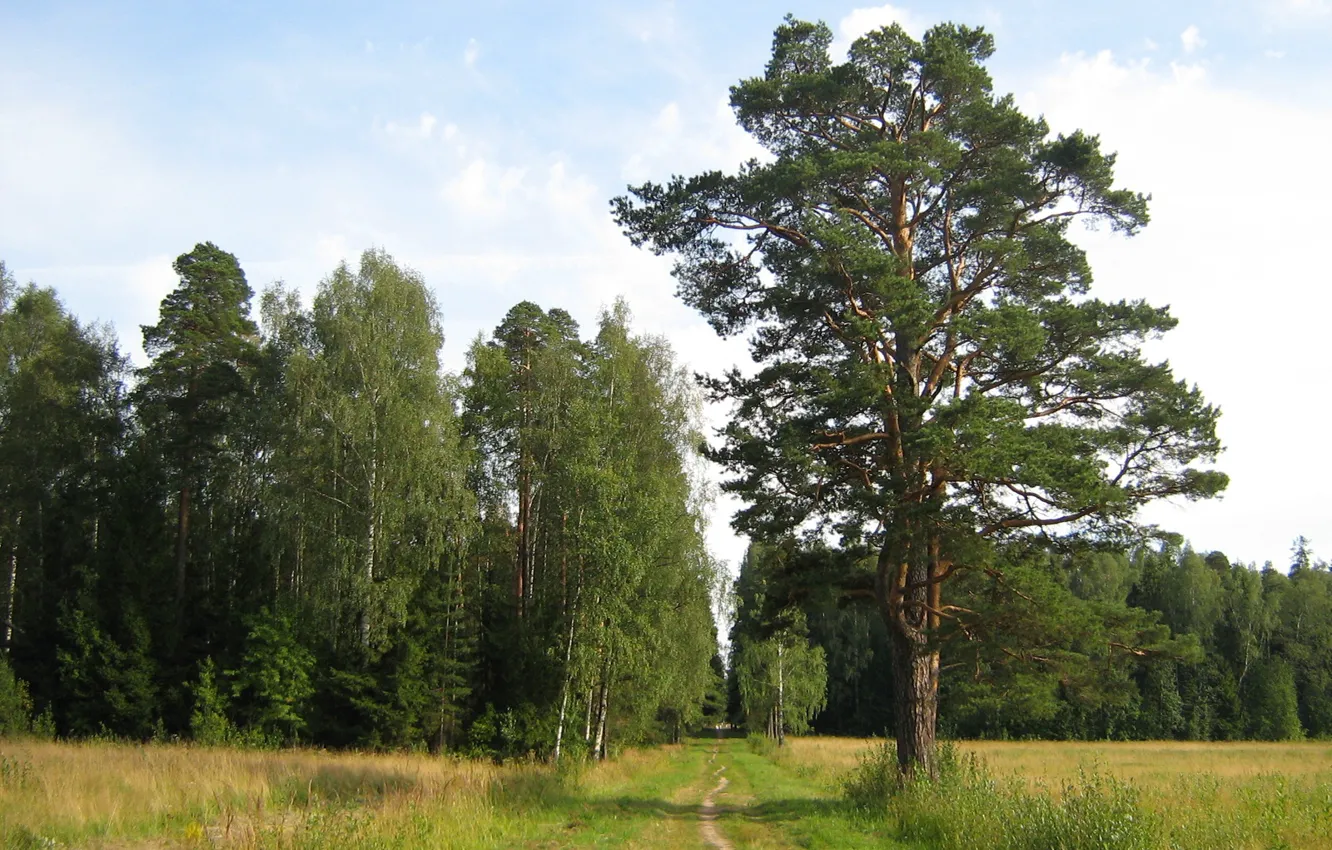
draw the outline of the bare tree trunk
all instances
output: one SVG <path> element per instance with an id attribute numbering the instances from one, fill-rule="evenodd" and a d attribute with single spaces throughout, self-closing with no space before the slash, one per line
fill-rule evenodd
<path id="1" fill-rule="evenodd" d="M 778 663 L 777 667 L 778 679 L 778 695 L 776 707 L 776 737 L 779 747 L 784 745 L 784 672 L 783 668 L 784 660 L 784 646 L 778 642 L 777 651 Z"/>
<path id="2" fill-rule="evenodd" d="M 93 490 L 92 545 L 92 553 L 95 560 L 99 550 L 100 514 L 100 501 L 98 488 L 94 485 Z M 94 436 L 92 450 L 95 477 L 98 464 L 98 455 L 99 439 Z"/>
<path id="3" fill-rule="evenodd" d="M 4 632 L 4 647 L 7 654 L 12 646 L 12 640 L 16 610 L 16 596 L 17 586 L 19 535 L 22 524 L 22 514 L 20 511 L 16 517 L 13 537 L 10 542 L 9 553 L 9 570 L 8 591 Z"/>
<path id="4" fill-rule="evenodd" d="M 186 480 L 179 489 L 178 510 L 178 521 L 175 558 L 176 576 L 176 592 L 175 596 L 177 621 L 183 623 L 186 588 L 188 551 L 192 487 Z"/>

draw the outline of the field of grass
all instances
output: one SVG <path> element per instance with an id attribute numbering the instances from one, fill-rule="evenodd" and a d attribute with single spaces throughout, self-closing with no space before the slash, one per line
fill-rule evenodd
<path id="1" fill-rule="evenodd" d="M 609 763 L 562 772 L 534 763 L 497 765 L 418 755 L 337 754 L 314 751 L 255 752 L 182 746 L 0 741 L 0 841 L 5 847 L 184 848 L 303 848 L 675 847 L 836 848 L 1094 847 L 1099 848 L 1332 848 L 1332 744 L 1192 744 L 976 743 L 957 746 L 960 764 L 942 784 L 875 790 L 867 805 L 865 755 L 876 743 L 849 739 L 791 739 L 783 750 L 738 739 L 699 738 L 678 746 L 628 752 Z M 859 769 L 861 796 L 847 796 L 847 778 Z M 701 819 L 705 796 L 714 802 L 707 833 Z"/>
<path id="2" fill-rule="evenodd" d="M 1076 832 L 1083 826 L 1100 836 L 1060 837 L 1070 847 L 1283 848 L 1294 850 L 1332 848 L 1332 742 L 1259 743 L 1127 742 L 1041 742 L 959 742 L 954 749 L 961 767 L 937 789 L 914 789 L 889 800 L 884 817 L 898 827 L 892 834 L 927 847 L 1009 846 L 1038 847 L 1046 840 L 1023 835 L 1033 821 L 1049 820 L 1052 830 Z M 864 763 L 866 754 L 882 748 L 883 742 L 853 739 L 793 738 L 777 760 L 817 782 L 834 783 Z"/>
<path id="3" fill-rule="evenodd" d="M 1038 741 L 1020 742 L 966 741 L 955 744 L 960 753 L 978 756 L 996 777 L 1015 775 L 1023 779 L 1056 785 L 1091 769 L 1146 787 L 1161 788 L 1185 778 L 1206 774 L 1219 780 L 1238 781 L 1278 774 L 1293 780 L 1332 781 L 1332 742 L 1072 742 Z M 862 752 L 883 742 L 873 739 L 809 737 L 788 739 L 788 756 L 797 763 L 832 771 L 846 771 L 855 767 Z"/>

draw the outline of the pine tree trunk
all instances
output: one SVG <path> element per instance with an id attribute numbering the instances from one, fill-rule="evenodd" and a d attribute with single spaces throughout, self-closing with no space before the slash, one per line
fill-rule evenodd
<path id="1" fill-rule="evenodd" d="M 99 551 L 100 537 L 100 503 L 99 488 L 94 484 L 93 491 L 92 536 L 92 554 L 95 561 Z M 99 438 L 94 437 L 92 443 L 92 455 L 94 472 L 96 476 L 96 471 L 100 466 L 98 459 Z"/>
<path id="2" fill-rule="evenodd" d="M 180 487 L 178 503 L 178 521 L 175 558 L 176 578 L 176 592 L 175 597 L 177 621 L 183 623 L 186 588 L 188 549 L 192 488 L 187 481 Z"/>
<path id="3" fill-rule="evenodd" d="M 939 651 L 928 646 L 922 636 L 914 638 L 897 629 L 892 629 L 894 706 L 899 765 L 904 776 L 910 777 L 919 773 L 930 778 L 937 778 L 936 737 L 939 667 Z"/>
<path id="4" fill-rule="evenodd" d="M 937 779 L 936 741 L 939 671 L 939 651 L 932 638 L 939 625 L 940 587 L 944 571 L 938 535 L 908 519 L 901 523 L 898 537 L 886 544 L 880 553 L 876 589 L 884 618 L 892 639 L 893 693 L 897 752 L 901 774 L 907 778 L 921 775 Z"/>
<path id="5" fill-rule="evenodd" d="M 515 577 L 514 592 L 517 615 L 521 619 L 524 613 L 526 593 L 525 580 L 527 572 L 527 561 L 529 544 L 528 537 L 530 521 L 530 480 L 524 469 L 519 475 L 516 539 Z M 520 457 L 520 466 L 523 461 Z"/>

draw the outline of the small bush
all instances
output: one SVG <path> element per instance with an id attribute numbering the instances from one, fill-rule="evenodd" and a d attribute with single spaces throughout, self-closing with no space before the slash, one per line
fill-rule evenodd
<path id="1" fill-rule="evenodd" d="M 194 742 L 208 746 L 219 746 L 231 744 L 235 736 L 235 730 L 226 713 L 227 705 L 225 698 L 217 686 L 215 665 L 210 656 L 201 663 L 198 681 L 193 687 L 195 699 L 194 708 L 190 720 L 190 729 Z"/>
<path id="2" fill-rule="evenodd" d="M 777 748 L 776 742 L 771 738 L 766 735 L 759 733 L 749 733 L 746 738 L 746 743 L 750 751 L 760 756 L 769 757 L 774 754 Z"/>
<path id="3" fill-rule="evenodd" d="M 0 655 L 0 736 L 24 736 L 33 732 L 32 713 L 32 705 L 26 683 L 15 676 L 6 658 Z"/>

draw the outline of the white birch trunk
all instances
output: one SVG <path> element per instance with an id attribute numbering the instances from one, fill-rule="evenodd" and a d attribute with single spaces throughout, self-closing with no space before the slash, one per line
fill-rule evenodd
<path id="1" fill-rule="evenodd" d="M 4 647 L 7 653 L 12 645 L 13 626 L 15 617 L 18 564 L 17 554 L 18 548 L 18 539 L 22 521 L 22 512 L 16 515 L 14 535 L 10 543 L 9 560 L 8 592 L 6 606 L 6 614 L 4 634 Z"/>
<path id="2" fill-rule="evenodd" d="M 377 509 L 377 438 L 376 429 L 372 424 L 370 448 L 369 489 L 369 512 L 365 561 L 364 567 L 366 583 L 361 622 L 361 639 L 363 648 L 369 649 L 370 644 L 371 622 L 370 610 L 374 584 L 378 524 Z"/>
<path id="3" fill-rule="evenodd" d="M 558 764 L 561 754 L 562 740 L 566 722 L 568 705 L 572 681 L 571 661 L 572 645 L 574 641 L 577 612 L 577 598 L 570 613 L 570 620 L 564 661 L 565 671 L 554 752 L 554 759 Z"/>

